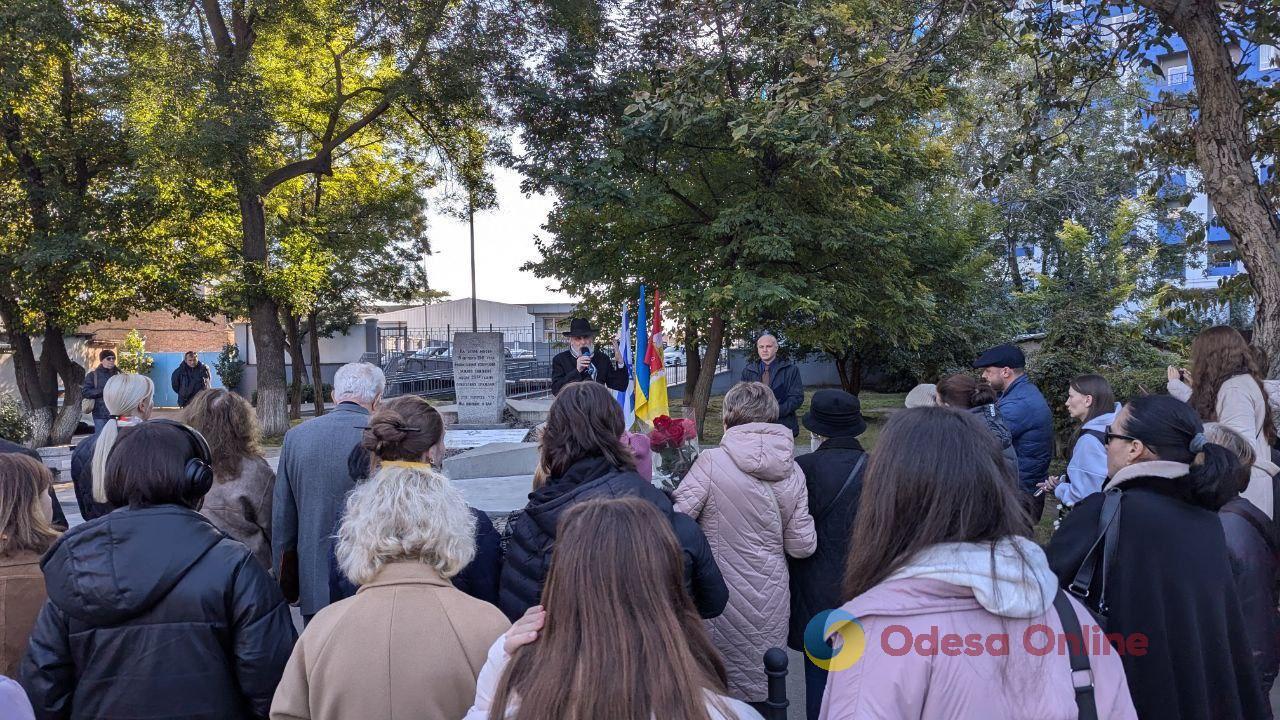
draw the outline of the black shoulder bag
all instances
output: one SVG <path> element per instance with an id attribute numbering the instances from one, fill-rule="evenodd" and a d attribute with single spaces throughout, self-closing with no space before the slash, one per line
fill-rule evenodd
<path id="1" fill-rule="evenodd" d="M 865 463 L 867 458 L 867 453 L 864 452 L 859 458 L 839 490 L 822 510 L 822 511 L 814 515 L 815 519 L 825 517 L 836 505 L 836 504 L 859 474 Z"/>
<path id="2" fill-rule="evenodd" d="M 1098 720 L 1095 694 L 1094 679 L 1087 653 L 1086 643 L 1078 617 L 1066 594 L 1062 590 L 1058 590 L 1054 600 L 1054 606 L 1060 619 L 1065 634 L 1069 637 L 1073 636 L 1080 639 L 1079 643 L 1068 642 L 1071 675 L 1079 720 Z"/>
<path id="3" fill-rule="evenodd" d="M 1099 535 L 1085 557 L 1077 573 L 1066 590 L 1092 610 L 1100 625 L 1105 628 L 1109 610 L 1106 591 L 1107 578 L 1117 550 L 1120 516 L 1121 490 L 1115 489 L 1105 492 L 1099 525 Z M 1097 577 L 1099 564 L 1101 567 L 1101 577 Z"/>

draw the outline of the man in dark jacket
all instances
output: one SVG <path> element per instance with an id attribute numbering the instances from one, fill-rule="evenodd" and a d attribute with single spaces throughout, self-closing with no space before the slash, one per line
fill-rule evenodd
<path id="1" fill-rule="evenodd" d="M 796 412 L 804 402 L 804 389 L 798 367 L 788 360 L 777 358 L 778 342 L 772 334 L 764 334 L 757 340 L 757 352 L 760 359 L 745 366 L 741 374 L 741 380 L 747 382 L 761 382 L 770 387 L 779 405 L 779 413 L 777 422 L 791 429 L 794 436 L 798 435 L 799 427 L 796 416 Z"/>
<path id="2" fill-rule="evenodd" d="M 171 377 L 172 388 L 178 396 L 179 407 L 185 407 L 197 393 L 210 387 L 211 383 L 211 374 L 208 366 L 199 360 L 197 354 L 193 351 L 187 351 L 184 356 L 184 361 L 174 371 Z"/>
<path id="3" fill-rule="evenodd" d="M 633 471 L 615 468 L 603 457 L 591 456 L 574 463 L 562 477 L 550 479 L 547 484 L 531 493 L 528 505 L 508 522 L 509 545 L 500 577 L 499 608 L 513 621 L 521 617 L 527 609 L 540 602 L 542 590 L 550 565 L 559 519 L 567 509 L 584 500 L 635 496 L 653 503 L 669 518 L 684 555 L 686 585 L 701 616 L 709 618 L 721 615 L 728 600 L 728 592 L 705 537 L 695 521 L 675 511 L 668 497 Z"/>
<path id="4" fill-rule="evenodd" d="M 69 525 L 64 512 L 53 488 L 49 487 L 49 495 L 52 501 L 52 526 L 61 531 L 65 531 Z M 13 453 L 26 455 L 43 463 L 43 460 L 37 451 L 7 440 L 0 438 L 0 454 Z M 60 473 L 57 469 L 51 468 L 56 482 Z"/>
<path id="5" fill-rule="evenodd" d="M 1037 487 L 1046 480 L 1054 449 L 1054 437 L 1052 413 L 1040 390 L 1030 381 L 1025 372 L 1026 360 L 1023 351 L 1014 344 L 1005 344 L 987 350 L 973 364 L 974 368 L 981 369 L 983 378 L 1001 395 L 996 405 L 1004 424 L 1011 434 L 1019 468 L 1019 477 L 1033 524 L 1038 522 L 1043 512 L 1045 497 L 1043 493 L 1036 495 Z"/>
<path id="6" fill-rule="evenodd" d="M 817 549 L 811 556 L 801 559 L 789 558 L 791 602 L 788 646 L 798 651 L 804 652 L 804 632 L 808 622 L 822 612 L 842 605 L 841 584 L 848 555 L 850 538 L 859 503 L 866 464 L 869 458 L 857 439 L 867 428 L 857 397 L 841 390 L 823 389 L 814 393 L 810 410 L 803 418 L 804 425 L 816 436 L 824 439 L 816 451 L 795 458 L 805 475 L 809 505 L 817 534 Z M 814 664 L 806 656 L 804 663 L 808 720 L 817 720 L 828 673 Z"/>
<path id="7" fill-rule="evenodd" d="M 1241 609 L 1252 647 L 1252 654 L 1264 695 L 1269 694 L 1280 670 L 1280 614 L 1277 610 L 1280 597 L 1277 593 L 1277 581 L 1280 577 L 1280 542 L 1275 525 L 1261 509 L 1237 494 L 1221 508 L 1218 513 L 1225 537 L 1232 573 L 1240 600 Z M 1246 466 L 1241 470 L 1239 488 L 1242 492 L 1250 484 L 1250 469 Z"/>
<path id="8" fill-rule="evenodd" d="M 94 401 L 92 415 L 95 431 L 99 431 L 106 422 L 110 414 L 103 399 L 103 392 L 108 380 L 121 372 L 116 366 L 116 355 L 114 350 L 106 349 L 99 353 L 100 365 L 86 374 L 82 390 L 83 399 Z"/>
<path id="9" fill-rule="evenodd" d="M 586 319 L 574 318 L 569 331 L 563 333 L 569 342 L 570 348 L 556 355 L 552 361 L 552 392 L 557 395 L 563 387 L 571 382 L 588 381 L 598 382 L 615 391 L 625 391 L 630 381 L 630 370 L 626 367 L 616 368 L 611 356 L 597 349 L 593 352 L 592 344 L 598 332 Z"/>

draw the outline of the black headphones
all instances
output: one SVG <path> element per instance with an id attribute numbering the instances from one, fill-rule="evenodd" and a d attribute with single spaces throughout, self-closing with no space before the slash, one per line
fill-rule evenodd
<path id="1" fill-rule="evenodd" d="M 193 428 L 185 424 L 167 419 L 155 419 L 147 422 L 167 425 L 179 429 L 187 436 L 196 452 L 196 456 L 187 460 L 184 469 L 183 485 L 181 495 L 186 498 L 197 500 L 209 492 L 214 482 L 211 451 L 205 438 Z"/>

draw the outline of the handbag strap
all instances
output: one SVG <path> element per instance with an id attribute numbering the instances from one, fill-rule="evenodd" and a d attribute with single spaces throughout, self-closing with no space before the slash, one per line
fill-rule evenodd
<path id="1" fill-rule="evenodd" d="M 1119 518 L 1121 491 L 1113 490 L 1105 492 L 1100 518 L 1100 531 L 1097 539 L 1086 555 L 1079 569 L 1068 588 L 1068 592 L 1087 602 L 1092 595 L 1097 595 L 1096 607 L 1099 613 L 1106 615 L 1108 611 L 1106 604 L 1106 581 L 1110 567 L 1113 561 L 1118 543 Z M 1098 563 L 1096 556 L 1100 549 L 1102 553 L 1102 580 L 1095 589 L 1094 582 Z"/>
<path id="2" fill-rule="evenodd" d="M 1064 633 L 1069 638 L 1075 637 L 1078 642 L 1067 641 L 1071 671 L 1072 684 L 1075 692 L 1075 697 L 1079 720 L 1098 720 L 1093 673 L 1086 650 L 1086 643 L 1077 614 L 1067 595 L 1060 588 L 1055 595 L 1054 606 L 1060 619 Z"/>
<path id="3" fill-rule="evenodd" d="M 1223 506 L 1220 511 L 1235 515 L 1244 519 L 1261 535 L 1266 543 L 1271 554 L 1275 555 L 1278 551 L 1277 544 L 1277 540 L 1274 529 L 1269 529 L 1258 520 L 1254 516 L 1235 507 L 1229 506 Z"/>
<path id="4" fill-rule="evenodd" d="M 814 517 L 825 517 L 836 505 L 839 500 L 850 486 L 854 480 L 859 474 L 866 461 L 867 453 L 864 451 L 855 464 L 853 468 L 838 491 L 823 509 Z"/>

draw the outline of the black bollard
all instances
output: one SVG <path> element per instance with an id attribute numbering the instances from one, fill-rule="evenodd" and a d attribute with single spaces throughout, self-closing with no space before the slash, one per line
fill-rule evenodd
<path id="1" fill-rule="evenodd" d="M 786 651 L 780 648 L 775 647 L 769 649 L 764 656 L 764 664 L 768 682 L 768 694 L 765 703 L 765 720 L 786 720 L 789 705 L 786 682 L 788 671 L 789 659 Z"/>

